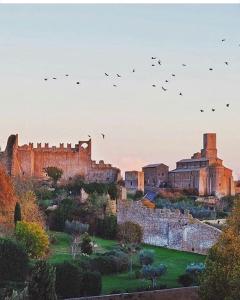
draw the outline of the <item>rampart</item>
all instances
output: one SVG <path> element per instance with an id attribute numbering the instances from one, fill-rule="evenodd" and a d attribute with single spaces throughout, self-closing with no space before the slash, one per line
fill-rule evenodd
<path id="1" fill-rule="evenodd" d="M 120 201 L 118 205 L 117 215 L 118 223 L 122 223 L 126 221 L 131 221 L 139 224 L 143 229 L 144 234 L 143 239 L 146 244 L 156 245 L 178 250 L 190 251 L 202 254 L 206 254 L 208 250 L 216 241 L 220 235 L 221 231 L 209 225 L 202 223 L 197 219 L 193 218 L 186 210 L 183 214 L 179 210 L 159 209 L 151 209 L 142 205 L 140 201 L 129 202 L 125 201 Z"/>
<path id="2" fill-rule="evenodd" d="M 29 177 L 33 177 L 42 179 L 47 178 L 43 168 L 53 166 L 63 169 L 63 178 L 68 179 L 73 177 L 76 175 L 82 175 L 86 181 L 109 182 L 113 182 L 118 180 L 120 176 L 120 169 L 111 166 L 111 164 L 105 164 L 102 160 L 97 163 L 91 157 L 92 144 L 91 139 L 86 141 L 80 141 L 73 146 L 69 142 L 65 147 L 64 143 L 60 143 L 58 147 L 54 146 L 50 147 L 48 142 L 44 144 L 38 143 L 35 147 L 33 143 L 31 143 L 19 146 L 18 141 L 18 135 L 11 135 L 8 140 L 5 151 L 0 155 L 0 159 L 6 167 L 8 174 L 12 176 Z"/>

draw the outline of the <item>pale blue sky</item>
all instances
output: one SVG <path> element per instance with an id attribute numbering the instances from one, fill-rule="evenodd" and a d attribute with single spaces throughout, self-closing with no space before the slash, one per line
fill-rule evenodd
<path id="1" fill-rule="evenodd" d="M 176 160 L 189 157 L 202 147 L 202 133 L 207 132 L 217 132 L 219 155 L 224 161 L 226 166 L 234 169 L 236 177 L 240 174 L 240 137 L 239 133 L 240 87 L 240 5 L 82 5 L 2 5 L 0 9 L 0 95 L 1 102 L 0 119 L 0 144 L 4 149 L 9 133 L 19 133 L 20 144 L 31 142 L 48 142 L 53 145 L 63 141 L 75 143 L 91 134 L 93 139 L 93 159 L 103 159 L 123 169 L 140 169 L 142 165 L 149 163 L 164 162 L 174 169 Z M 162 62 L 162 67 L 151 67 L 151 56 L 158 56 Z M 169 89 L 166 93 L 160 89 L 166 79 L 170 79 L 169 83 L 163 85 Z M 54 76 L 59 79 L 45 82 L 42 78 Z M 102 140 L 100 132 L 106 133 L 106 140 Z M 117 79 L 115 73 L 122 74 L 122 78 Z M 230 103 L 231 108 L 227 110 L 225 103 Z M 200 108 L 206 109 L 206 113 L 200 113 Z M 182 68 L 181 63 L 186 63 L 188 67 Z M 229 61 L 229 67 L 224 65 L 224 61 Z M 208 71 L 208 67 L 214 67 L 213 72 Z M 111 74 L 108 78 L 104 76 L 104 72 Z M 213 106 L 216 110 L 215 114 L 210 111 Z M 81 82 L 80 86 L 75 85 L 76 80 Z M 64 77 L 65 72 L 69 74 L 69 78 Z M 221 38 L 226 38 L 226 42 L 222 43 Z M 175 78 L 171 77 L 172 72 L 176 74 Z M 133 68 L 137 69 L 135 73 L 131 73 Z M 181 90 L 183 97 L 177 95 Z M 115 82 L 119 87 L 113 88 Z M 153 89 L 152 84 L 158 85 Z"/>

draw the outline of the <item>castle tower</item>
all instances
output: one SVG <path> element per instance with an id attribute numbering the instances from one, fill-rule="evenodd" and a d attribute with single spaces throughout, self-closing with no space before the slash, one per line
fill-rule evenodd
<path id="1" fill-rule="evenodd" d="M 215 160 L 217 157 L 216 139 L 216 133 L 205 133 L 203 136 L 203 148 L 201 151 L 202 157 L 204 157 L 211 160 Z"/>

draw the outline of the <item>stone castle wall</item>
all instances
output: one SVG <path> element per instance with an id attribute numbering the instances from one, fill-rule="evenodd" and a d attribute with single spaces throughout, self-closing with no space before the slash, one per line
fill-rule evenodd
<path id="1" fill-rule="evenodd" d="M 122 223 L 126 221 L 131 221 L 139 224 L 143 229 L 144 234 L 143 239 L 146 244 L 167 247 L 173 249 L 188 251 L 193 251 L 202 254 L 206 254 L 207 250 L 216 242 L 222 231 L 203 223 L 198 220 L 193 218 L 188 212 L 182 213 L 178 210 L 172 211 L 168 209 L 150 209 L 143 206 L 140 201 L 130 202 L 123 201 L 118 203 L 118 208 L 117 215 L 118 223 Z"/>
<path id="2" fill-rule="evenodd" d="M 118 180 L 120 176 L 120 170 L 111 166 L 110 164 L 106 164 L 102 161 L 96 162 L 91 159 L 91 140 L 85 141 L 81 141 L 73 147 L 68 143 L 65 148 L 64 143 L 60 143 L 59 147 L 54 146 L 50 147 L 48 143 L 42 144 L 39 142 L 35 148 L 33 142 L 26 145 L 18 146 L 18 135 L 11 135 L 8 140 L 6 149 L 2 154 L 0 158 L 2 163 L 4 164 L 10 176 L 33 177 L 42 179 L 47 178 L 43 168 L 52 166 L 60 168 L 63 170 L 63 176 L 62 178 L 67 180 L 77 175 L 83 175 L 86 181 L 109 182 L 113 182 Z"/>

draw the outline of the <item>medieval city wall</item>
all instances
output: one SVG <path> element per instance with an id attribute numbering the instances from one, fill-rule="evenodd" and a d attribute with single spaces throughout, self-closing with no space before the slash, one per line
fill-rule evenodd
<path id="1" fill-rule="evenodd" d="M 195 219 L 187 212 L 182 213 L 178 210 L 172 211 L 168 209 L 152 209 L 142 206 L 141 202 L 138 201 L 132 202 L 123 201 L 118 204 L 118 210 L 117 215 L 118 223 L 122 223 L 126 221 L 131 221 L 139 224 L 143 229 L 144 234 L 143 239 L 146 244 L 148 244 L 186 251 L 193 251 L 202 254 L 206 254 L 208 250 L 217 240 L 221 233 L 221 231 L 213 227 L 203 223 L 196 219 Z"/>

